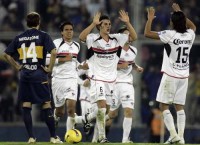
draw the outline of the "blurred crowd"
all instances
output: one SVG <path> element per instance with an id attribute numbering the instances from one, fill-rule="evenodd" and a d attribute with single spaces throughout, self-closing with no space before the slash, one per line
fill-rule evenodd
<path id="1" fill-rule="evenodd" d="M 115 32 L 121 24 L 118 18 L 118 11 L 121 9 L 125 9 L 130 15 L 133 13 L 130 7 L 130 0 L 41 0 L 36 0 L 36 11 L 40 13 L 42 18 L 41 29 L 48 32 L 58 32 L 60 23 L 65 20 L 69 19 L 73 23 L 75 27 L 74 29 L 77 34 L 91 23 L 93 15 L 97 11 L 99 11 L 110 16 L 112 24 L 112 32 Z M 151 107 L 148 103 L 155 100 L 162 75 L 160 71 L 162 60 L 163 46 L 151 44 L 153 45 L 142 45 L 141 52 L 141 61 L 145 71 L 142 75 L 141 98 L 142 98 L 141 111 L 142 123 L 147 124 L 149 119 Z M 20 119 L 21 112 L 19 108 L 19 104 L 17 101 L 17 92 L 18 74 L 3 60 L 2 56 L 0 56 L 0 122 L 16 121 Z M 188 124 L 200 124 L 200 108 L 198 107 L 200 104 L 200 59 L 197 57 L 200 56 L 200 52 L 197 45 L 193 47 L 190 58 L 191 58 L 191 73 L 189 81 L 189 86 L 186 107 L 186 113 L 188 114 L 187 121 Z M 27 3 L 23 0 L 0 0 L 0 31 L 9 32 L 18 31 L 22 31 L 26 29 L 24 22 L 24 20 L 27 10 Z M 156 10 L 156 18 L 153 26 L 155 31 L 159 31 L 165 29 L 169 29 L 169 20 L 172 2 L 168 0 L 144 0 L 143 18 L 139 20 L 144 27 L 146 16 L 145 7 L 154 6 Z M 197 26 L 200 25 L 199 9 L 200 1 L 196 0 L 177 0 L 180 4 L 186 14 Z M 1 55 L 9 41 L 7 39 L 4 43 L 0 42 L 0 55 Z M 200 28 L 197 27 L 197 34 L 200 34 Z M 142 34 L 143 33 L 143 29 L 137 33 Z"/>

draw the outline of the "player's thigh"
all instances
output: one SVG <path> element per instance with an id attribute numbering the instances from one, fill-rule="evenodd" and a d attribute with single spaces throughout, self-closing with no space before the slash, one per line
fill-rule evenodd
<path id="1" fill-rule="evenodd" d="M 125 83 L 121 83 L 120 85 L 121 91 L 120 95 L 121 95 L 120 97 L 123 109 L 124 108 L 129 108 L 134 109 L 134 104 L 135 102 L 134 95 L 135 97 L 134 92 L 134 88 L 132 84 Z"/>
<path id="2" fill-rule="evenodd" d="M 77 98 L 77 81 L 74 79 L 53 79 L 52 82 L 52 90 L 54 101 L 56 107 L 60 107 L 64 105 L 67 98 L 68 99 L 75 100 L 76 102 Z"/>
<path id="3" fill-rule="evenodd" d="M 111 99 L 110 107 L 110 111 L 113 111 L 118 109 L 121 104 L 121 97 L 120 99 L 121 93 L 121 89 L 117 87 L 119 86 L 117 85 L 116 84 L 114 91 L 114 93 Z"/>
<path id="4" fill-rule="evenodd" d="M 174 103 L 173 101 L 174 104 L 185 105 L 186 96 L 188 87 L 188 78 L 184 79 L 179 79 L 179 82 L 177 86 L 177 90 L 175 94 Z"/>
<path id="5" fill-rule="evenodd" d="M 177 86 L 177 79 L 175 78 L 173 78 L 165 74 L 163 74 L 159 88 L 157 93 L 157 97 L 156 99 L 157 101 L 165 104 L 169 104 L 173 103 L 175 96 L 175 94 Z"/>
<path id="6" fill-rule="evenodd" d="M 24 102 L 31 102 L 33 104 L 40 104 L 50 101 L 51 99 L 50 89 L 48 84 L 46 82 L 45 84 L 39 83 L 24 82 L 20 81 L 19 84 L 20 85 L 18 95 L 21 101 Z"/>
<path id="7" fill-rule="evenodd" d="M 106 100 L 106 104 L 109 106 L 111 106 L 113 100 L 112 100 L 114 95 L 115 87 L 115 83 L 105 83 L 105 90 Z"/>
<path id="8" fill-rule="evenodd" d="M 94 103 L 100 100 L 106 100 L 105 87 L 105 83 L 100 81 L 95 81 L 91 80 L 90 93 L 91 97 L 90 95 L 91 99 L 91 103 Z"/>

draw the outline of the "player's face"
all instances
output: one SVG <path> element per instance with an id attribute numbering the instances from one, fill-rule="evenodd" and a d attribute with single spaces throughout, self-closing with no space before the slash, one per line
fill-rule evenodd
<path id="1" fill-rule="evenodd" d="M 69 40 L 71 40 L 73 36 L 73 27 L 70 25 L 65 25 L 62 32 L 61 33 L 64 39 Z"/>
<path id="2" fill-rule="evenodd" d="M 100 32 L 102 33 L 109 34 L 111 29 L 111 24 L 110 20 L 102 20 L 102 24 L 100 26 Z"/>

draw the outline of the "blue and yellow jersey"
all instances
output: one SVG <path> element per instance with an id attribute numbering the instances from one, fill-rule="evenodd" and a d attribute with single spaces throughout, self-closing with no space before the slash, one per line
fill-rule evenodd
<path id="1" fill-rule="evenodd" d="M 9 45 L 5 52 L 6 53 L 11 56 L 16 58 L 18 62 L 22 65 L 23 65 L 23 68 L 20 73 L 20 78 L 22 81 L 26 81 L 37 82 L 44 81 L 44 76 L 46 79 L 46 74 L 42 68 L 41 69 L 41 65 L 45 66 L 46 56 L 48 52 L 50 53 L 52 49 L 56 48 L 50 36 L 46 33 L 42 31 L 33 28 L 33 29 L 26 30 L 26 31 L 15 37 L 15 38 Z"/>

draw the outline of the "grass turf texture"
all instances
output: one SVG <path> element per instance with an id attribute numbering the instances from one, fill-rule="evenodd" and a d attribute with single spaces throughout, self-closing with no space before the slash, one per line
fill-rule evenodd
<path id="1" fill-rule="evenodd" d="M 164 144 L 154 143 L 129 143 L 125 144 L 119 143 L 106 143 L 102 145 L 162 145 Z M 0 145 L 27 145 L 27 143 L 25 142 L 0 142 Z M 81 142 L 75 145 L 99 145 L 99 143 L 91 143 L 87 142 L 89 143 L 83 142 Z M 38 142 L 34 145 L 54 145 L 48 142 Z M 65 143 L 62 144 L 64 145 L 71 145 L 65 142 Z M 198 144 L 185 144 L 188 145 L 200 145 Z"/>

